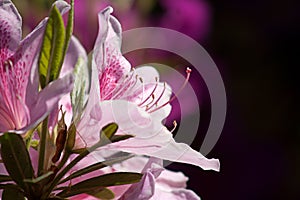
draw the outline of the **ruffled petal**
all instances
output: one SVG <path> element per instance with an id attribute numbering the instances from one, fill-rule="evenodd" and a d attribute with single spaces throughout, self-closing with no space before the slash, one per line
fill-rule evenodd
<path id="1" fill-rule="evenodd" d="M 150 138 L 140 138 L 137 136 L 133 138 L 123 141 L 116 143 L 111 144 L 104 148 L 108 148 L 117 149 L 121 151 L 138 154 L 139 155 L 146 155 L 155 157 L 171 161 L 191 164 L 200 167 L 205 170 L 214 170 L 219 171 L 220 165 L 218 159 L 208 159 L 198 152 L 194 150 L 189 146 L 183 143 L 177 143 L 173 138 L 171 133 L 167 129 L 163 129 L 158 133 Z"/>
<path id="2" fill-rule="evenodd" d="M 85 120 L 87 123 L 78 130 L 85 144 L 89 146 L 95 143 L 99 138 L 98 134 L 101 128 L 107 124 L 113 122 L 117 123 L 119 127 L 117 134 L 130 134 L 136 136 L 130 139 L 110 144 L 102 147 L 103 150 L 108 149 L 118 150 L 141 155 L 146 155 L 172 161 L 192 164 L 200 167 L 206 170 L 219 170 L 219 161 L 216 159 L 208 159 L 198 152 L 194 150 L 189 146 L 183 143 L 178 143 L 173 139 L 173 135 L 163 126 L 160 118 L 154 118 L 148 113 L 134 104 L 123 100 L 115 100 L 111 101 L 105 101 L 95 105 L 94 108 L 100 116 L 99 119 L 95 119 L 91 113 L 87 114 Z"/>

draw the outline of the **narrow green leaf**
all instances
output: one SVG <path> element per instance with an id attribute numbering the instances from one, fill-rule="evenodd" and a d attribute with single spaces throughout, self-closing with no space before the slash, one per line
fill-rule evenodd
<path id="1" fill-rule="evenodd" d="M 115 196 L 113 192 L 107 188 L 103 188 L 99 191 L 95 192 L 87 192 L 87 194 L 88 194 L 102 200 L 110 200 L 114 199 Z"/>
<path id="2" fill-rule="evenodd" d="M 104 126 L 100 132 L 100 139 L 101 143 L 107 144 L 105 143 L 110 143 L 111 138 L 112 138 L 117 131 L 118 127 L 119 126 L 115 123 L 110 123 L 105 126 Z"/>
<path id="3" fill-rule="evenodd" d="M 114 135 L 111 139 L 111 141 L 112 143 L 117 142 L 124 140 L 130 139 L 131 138 L 136 136 L 132 135 Z"/>
<path id="4" fill-rule="evenodd" d="M 29 183 L 35 184 L 40 182 L 51 176 L 53 173 L 52 171 L 48 172 L 47 173 L 40 176 L 36 178 L 32 179 L 24 179 L 24 182 Z"/>
<path id="5" fill-rule="evenodd" d="M 67 181 L 83 175 L 94 171 L 108 166 L 112 166 L 114 164 L 122 162 L 128 159 L 134 157 L 131 155 L 127 155 L 129 156 L 123 156 L 108 160 L 101 162 L 99 162 L 84 168 L 77 171 L 73 173 L 69 176 L 60 182 L 60 184 L 65 182 Z"/>
<path id="6" fill-rule="evenodd" d="M 12 181 L 12 178 L 10 176 L 6 175 L 4 175 L 0 174 L 0 183 L 3 182 Z"/>
<path id="7" fill-rule="evenodd" d="M 116 172 L 118 173 L 113 173 L 107 174 L 89 179 L 86 180 L 78 183 L 72 186 L 71 186 L 57 194 L 57 196 L 64 197 L 68 197 L 83 193 L 87 193 L 96 189 L 112 186 L 122 185 L 135 183 L 140 181 L 141 177 L 142 179 L 142 174 L 137 173 L 123 172 Z"/>
<path id="8" fill-rule="evenodd" d="M 55 196 L 56 197 L 52 197 L 46 199 L 48 200 L 68 200 L 68 199 Z"/>
<path id="9" fill-rule="evenodd" d="M 65 40 L 66 36 L 64 24 L 62 17 L 59 11 L 55 5 L 51 11 L 45 30 L 44 35 L 43 41 L 38 63 L 39 67 L 40 81 L 41 87 L 43 88 L 50 82 L 54 80 L 58 77 L 63 61 L 64 57 Z"/>
<path id="10" fill-rule="evenodd" d="M 67 25 L 66 30 L 66 37 L 64 49 L 64 55 L 65 55 L 69 45 L 69 42 L 72 36 L 74 23 L 74 0 L 71 0 L 70 3 L 71 8 L 70 8 L 69 12 Z"/>
<path id="11" fill-rule="evenodd" d="M 30 158 L 25 144 L 21 136 L 13 133 L 5 133 L 1 138 L 1 156 L 3 160 L 6 169 L 9 174 L 14 181 L 21 187 L 25 190 L 28 189 L 26 183 L 22 180 L 27 179 L 32 179 L 34 176 L 34 174 Z"/>
<path id="12" fill-rule="evenodd" d="M 64 60 L 64 58 L 68 49 L 70 40 L 72 36 L 74 23 L 74 0 L 70 0 L 70 6 L 71 6 L 69 11 L 67 25 L 65 31 L 65 38 L 63 47 L 62 56 L 63 57 L 60 61 L 58 73 L 55 72 L 53 75 L 54 80 L 58 78 L 60 71 L 61 68 L 63 64 Z"/>
<path id="13" fill-rule="evenodd" d="M 8 187 L 10 187 L 21 190 L 18 186 L 10 183 L 6 184 L 0 184 L 0 190 L 4 189 Z"/>
<path id="14" fill-rule="evenodd" d="M 23 193 L 18 189 L 14 187 L 7 187 L 5 188 L 4 189 L 2 195 L 2 200 L 24 200 L 25 198 Z"/>
<path id="15" fill-rule="evenodd" d="M 72 153 L 76 154 L 80 154 L 87 150 L 87 148 L 78 148 L 80 149 L 76 149 L 72 150 Z"/>

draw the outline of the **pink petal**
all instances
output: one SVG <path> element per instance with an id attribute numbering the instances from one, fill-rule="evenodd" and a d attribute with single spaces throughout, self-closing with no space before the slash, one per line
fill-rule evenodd
<path id="1" fill-rule="evenodd" d="M 108 29 L 108 22 L 110 14 L 113 10 L 111 7 L 107 7 L 107 8 L 100 13 L 99 13 L 98 17 L 99 23 L 98 22 L 99 28 L 99 30 L 97 38 L 95 43 L 93 55 L 94 59 L 96 64 L 99 65 L 99 70 L 103 68 L 104 63 L 103 62 L 105 59 L 105 57 L 103 57 L 104 53 L 103 45 L 104 45 L 106 37 L 107 37 Z"/>
<path id="2" fill-rule="evenodd" d="M 158 187 L 155 191 L 154 195 L 150 200 L 164 199 L 181 200 L 200 200 L 200 196 L 199 198 L 193 191 L 185 189 L 181 189 L 170 191 L 166 191 L 159 188 Z"/>
<path id="3" fill-rule="evenodd" d="M 39 44 L 41 37 L 41 30 L 44 24 L 45 23 L 41 23 L 38 27 L 23 40 L 17 50 L 12 56 L 5 60 L 1 63 L 0 68 L 1 83 L 0 90 L 1 94 L 0 99 L 1 103 L 0 107 L 1 117 L 6 118 L 0 122 L 0 132 L 22 128 L 28 124 L 30 120 L 29 111 L 27 105 L 28 101 L 26 94 L 27 93 L 30 99 L 34 99 L 36 92 L 34 92 L 29 95 L 28 92 L 31 92 L 31 83 L 28 84 L 28 81 L 31 77 L 31 69 Z"/>
<path id="4" fill-rule="evenodd" d="M 97 112 L 102 114 L 101 120 L 97 122 L 97 120 L 93 118 L 91 114 L 86 113 L 85 118 L 86 124 L 79 129 L 78 130 L 82 140 L 89 146 L 95 143 L 99 138 L 98 134 L 101 128 L 102 127 L 111 122 L 115 122 L 119 125 L 118 134 L 130 134 L 136 136 L 130 139 L 105 146 L 101 149 L 110 149 L 123 151 L 140 155 L 146 155 L 172 161 L 192 164 L 200 167 L 206 170 L 212 169 L 213 170 L 219 170 L 219 161 L 215 159 L 206 159 L 204 156 L 187 145 L 182 143 L 176 143 L 172 135 L 162 124 L 160 118 L 153 117 L 135 104 L 122 100 L 114 100 L 112 101 L 105 101 L 94 107 Z"/>
<path id="5" fill-rule="evenodd" d="M 137 200 L 145 200 L 149 199 L 153 196 L 155 188 L 155 178 L 153 174 L 149 171 L 143 175 L 143 177 L 140 182 L 132 185 L 127 192 L 119 199 L 122 200 L 132 199 Z"/>
<path id="6" fill-rule="evenodd" d="M 28 106 L 30 110 L 30 118 L 31 120 L 27 127 L 26 127 L 16 132 L 19 133 L 23 132 L 35 126 L 39 123 L 49 114 L 51 110 L 53 110 L 62 96 L 68 93 L 72 90 L 73 86 L 74 78 L 72 74 L 69 74 L 64 77 L 52 82 L 38 94 L 37 98 L 34 104 L 28 105 Z"/>
<path id="7" fill-rule="evenodd" d="M 69 11 L 71 7 L 70 6 L 66 1 L 60 0 L 58 0 L 54 2 L 52 6 L 53 7 L 55 5 L 61 13 L 61 15 L 63 15 L 68 11 Z"/>
<path id="8" fill-rule="evenodd" d="M 87 63 L 87 55 L 85 50 L 78 40 L 75 36 L 72 36 L 70 42 L 67 53 L 66 54 L 64 62 L 61 70 L 60 77 L 62 77 L 69 73 L 73 72 L 74 69 L 76 64 L 77 64 L 79 58 L 83 59 L 84 62 Z"/>
<path id="9" fill-rule="evenodd" d="M 15 51 L 18 46 L 21 39 L 22 32 L 21 27 L 22 23 L 22 19 L 13 3 L 9 0 L 4 0 L 0 2 L 0 38 L 1 36 L 0 43 L 0 48 L 1 60 L 2 60 L 6 59 L 11 52 Z"/>
<path id="10" fill-rule="evenodd" d="M 187 177 L 181 172 L 175 172 L 168 170 L 164 170 L 157 179 L 157 181 L 160 185 L 164 185 L 166 187 L 170 189 L 172 188 L 176 189 L 180 188 L 184 188 L 187 186 L 186 183 L 188 181 L 188 177 Z"/>
<path id="11" fill-rule="evenodd" d="M 146 155 L 155 157 L 171 161 L 192 164 L 198 166 L 205 170 L 214 170 L 219 171 L 219 161 L 216 159 L 208 159 L 204 157 L 204 156 L 187 145 L 183 143 L 176 143 L 171 134 L 167 129 L 163 129 L 154 136 L 150 138 L 139 138 L 137 134 L 137 136 L 126 141 L 123 141 L 109 145 L 110 148 L 116 149 L 127 152 L 142 155 Z M 108 148 L 107 146 L 103 149 Z"/>

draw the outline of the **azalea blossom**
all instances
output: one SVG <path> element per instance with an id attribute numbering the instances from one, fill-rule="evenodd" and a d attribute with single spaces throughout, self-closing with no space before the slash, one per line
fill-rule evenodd
<path id="1" fill-rule="evenodd" d="M 92 78 L 91 89 L 86 109 L 77 127 L 78 134 L 76 148 L 90 146 L 99 140 L 99 131 L 107 124 L 113 122 L 117 123 L 119 127 L 117 134 L 127 134 L 135 136 L 127 140 L 110 144 L 99 149 L 104 151 L 115 150 L 141 155 L 151 156 L 167 160 L 192 164 L 207 169 L 219 170 L 219 161 L 215 159 L 208 159 L 185 144 L 175 142 L 170 131 L 162 124 L 162 120 L 166 118 L 170 112 L 171 108 L 169 103 L 171 94 L 171 89 L 167 84 L 159 82 L 159 76 L 156 70 L 151 67 L 144 67 L 133 69 L 128 61 L 122 55 L 120 51 L 121 43 L 121 27 L 117 19 L 111 16 L 112 8 L 108 7 L 99 14 L 99 32 L 94 48 L 92 64 Z"/>
<path id="2" fill-rule="evenodd" d="M 21 30 L 22 19 L 14 5 L 10 0 L 1 0 L 0 5 L 0 78 L 0 133 L 9 132 L 22 133 L 34 127 L 44 119 L 54 107 L 60 99 L 62 95 L 67 94 L 72 89 L 73 75 L 70 74 L 51 83 L 41 91 L 38 91 L 39 83 L 39 78 L 36 59 L 38 55 L 46 21 L 46 19 L 41 22 L 31 33 L 21 40 L 22 31 Z M 69 9 L 69 5 L 63 1 L 57 1 L 55 4 L 63 14 Z"/>
<path id="3" fill-rule="evenodd" d="M 145 158 L 135 157 L 118 165 L 105 168 L 79 177 L 72 180 L 72 185 L 92 177 L 114 172 L 123 171 L 127 171 L 140 172 L 144 173 L 142 180 L 138 184 L 109 187 L 115 194 L 115 199 L 147 199 L 168 198 L 181 200 L 190 199 L 200 199 L 193 191 L 185 189 L 187 178 L 182 174 L 169 171 L 164 169 L 161 163 L 156 164 L 152 161 L 163 159 L 197 165 L 205 169 L 219 170 L 219 164 L 218 160 L 212 159 L 207 159 L 198 152 L 191 149 L 188 145 L 184 144 L 176 143 L 172 136 L 172 133 L 163 126 L 162 120 L 166 118 L 170 112 L 171 108 L 170 104 L 171 88 L 165 83 L 159 82 L 159 73 L 151 66 L 133 69 L 130 64 L 122 55 L 120 51 L 121 41 L 121 28 L 119 22 L 111 15 L 112 9 L 109 7 L 99 14 L 99 32 L 94 49 L 92 63 L 92 75 L 91 88 L 88 101 L 82 117 L 76 125 L 77 131 L 77 135 L 75 149 L 90 146 L 99 141 L 99 132 L 103 126 L 111 122 L 116 122 L 119 127 L 117 134 L 130 134 L 135 136 L 133 138 L 103 146 L 97 151 L 93 152 L 72 168 L 71 173 L 91 164 L 110 158 L 110 156 L 104 156 L 120 151 L 141 155 L 151 156 L 150 160 Z M 70 99 L 66 97 L 66 99 L 60 102 L 64 105 L 64 110 L 70 115 L 74 112 L 70 106 L 71 104 Z M 70 198 L 73 199 L 95 199 L 91 195 L 81 194 Z M 86 61 L 86 55 L 81 45 L 76 43 L 82 58 Z M 140 163 L 138 167 L 134 167 L 133 163 Z M 126 163 L 130 163 L 128 167 L 124 167 Z M 176 178 L 169 179 L 170 175 Z"/>

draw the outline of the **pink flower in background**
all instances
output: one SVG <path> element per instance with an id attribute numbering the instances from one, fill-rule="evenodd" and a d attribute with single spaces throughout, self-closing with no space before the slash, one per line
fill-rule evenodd
<path id="1" fill-rule="evenodd" d="M 44 28 L 45 20 L 38 25 L 34 31 L 30 33 L 27 37 L 21 40 L 22 33 L 21 28 L 22 21 L 20 16 L 14 5 L 8 0 L 1 0 L 0 3 L 0 60 L 0 75 L 1 79 L 0 90 L 0 133 L 9 132 L 7 131 L 22 133 L 36 125 L 52 110 L 61 97 L 72 89 L 73 76 L 69 75 L 50 84 L 46 88 L 39 92 L 38 89 L 38 82 L 39 78 L 37 69 L 37 65 L 35 61 L 40 45 Z M 68 6 L 66 3 L 61 1 L 55 4 L 63 12 L 65 12 Z"/>
<path id="2" fill-rule="evenodd" d="M 209 3 L 205 0 L 175 0 L 177 1 L 169 0 L 161 0 L 160 2 L 165 11 L 159 24 L 162 27 L 173 29 L 186 34 L 192 37 L 197 40 L 203 40 L 207 36 L 210 29 L 211 19 Z"/>

